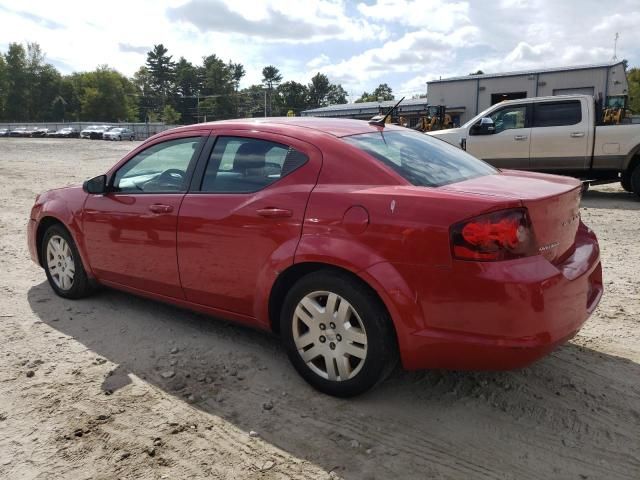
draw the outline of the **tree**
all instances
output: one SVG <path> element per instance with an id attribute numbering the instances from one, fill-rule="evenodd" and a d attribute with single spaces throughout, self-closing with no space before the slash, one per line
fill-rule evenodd
<path id="1" fill-rule="evenodd" d="M 181 57 L 176 64 L 175 71 L 175 90 L 172 102 L 180 116 L 186 123 L 193 123 L 198 121 L 197 116 L 197 97 L 202 87 L 202 81 L 200 69 Z"/>
<path id="2" fill-rule="evenodd" d="M 264 104 L 265 88 L 261 85 L 253 85 L 238 92 L 238 118 L 247 118 L 262 117 L 265 113 Z"/>
<path id="3" fill-rule="evenodd" d="M 233 73 L 231 67 L 214 54 L 208 56 L 203 59 L 202 73 L 203 77 L 203 87 L 202 91 L 204 99 L 200 103 L 200 113 L 209 119 L 218 120 L 231 118 L 235 115 L 236 109 L 234 98 L 234 92 Z"/>
<path id="4" fill-rule="evenodd" d="M 0 55 L 0 120 L 6 119 L 5 112 L 7 97 L 8 83 L 8 79 L 6 63 L 2 55 Z"/>
<path id="5" fill-rule="evenodd" d="M 316 108 L 328 105 L 327 104 L 327 97 L 329 94 L 331 87 L 330 81 L 326 75 L 318 72 L 311 80 L 311 82 L 308 86 L 309 94 L 309 108 Z"/>
<path id="6" fill-rule="evenodd" d="M 279 71 L 275 66 L 270 65 L 263 68 L 262 73 L 263 77 L 262 81 L 263 85 L 267 88 L 268 104 L 269 105 L 268 112 L 268 116 L 272 116 L 273 112 L 272 105 L 272 97 L 273 89 L 274 85 L 278 84 L 283 78 Z"/>
<path id="7" fill-rule="evenodd" d="M 391 88 L 385 83 L 381 84 L 370 94 L 364 91 L 360 98 L 355 101 L 355 103 L 371 102 L 380 101 L 394 100 L 394 96 Z"/>
<path id="8" fill-rule="evenodd" d="M 100 66 L 94 71 L 74 74 L 76 84 L 79 92 L 80 104 L 80 120 L 86 120 L 112 122 L 117 121 L 134 121 L 139 117 L 135 97 L 135 88 L 129 80 L 118 72 L 106 66 Z"/>
<path id="9" fill-rule="evenodd" d="M 329 92 L 327 96 L 327 103 L 330 105 L 339 104 L 343 104 L 348 103 L 347 96 L 348 95 L 345 89 L 339 84 L 331 84 Z"/>
<path id="10" fill-rule="evenodd" d="M 7 79 L 5 109 L 5 119 L 12 121 L 23 121 L 28 120 L 28 106 L 27 67 L 26 51 L 23 46 L 17 43 L 11 43 L 4 58 L 6 65 L 5 71 Z"/>
<path id="11" fill-rule="evenodd" d="M 162 115 L 162 120 L 165 124 L 172 125 L 177 124 L 180 120 L 181 114 L 170 105 L 166 105 L 163 110 Z"/>
<path id="12" fill-rule="evenodd" d="M 309 100 L 309 91 L 306 85 L 293 81 L 288 81 L 279 85 L 277 89 L 277 103 L 279 111 L 279 115 L 286 115 L 290 109 L 296 113 L 299 113 L 303 110 L 307 109 Z"/>
<path id="13" fill-rule="evenodd" d="M 627 76 L 628 83 L 629 87 L 629 95 L 630 99 L 629 103 L 629 107 L 633 112 L 635 114 L 640 114 L 640 68 L 633 68 L 628 71 Z"/>
<path id="14" fill-rule="evenodd" d="M 167 55 L 168 49 L 162 44 L 154 45 L 152 50 L 147 53 L 146 65 L 149 73 L 151 92 L 150 92 L 155 99 L 154 106 L 157 110 L 162 110 L 166 104 L 168 96 L 172 93 L 173 83 L 175 72 L 175 64 L 172 60 L 172 56 Z"/>
<path id="15" fill-rule="evenodd" d="M 468 74 L 471 75 L 481 75 L 485 73 L 480 69 L 475 72 Z"/>

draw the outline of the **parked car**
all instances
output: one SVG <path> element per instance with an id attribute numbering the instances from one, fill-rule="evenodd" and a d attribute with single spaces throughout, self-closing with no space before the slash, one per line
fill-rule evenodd
<path id="1" fill-rule="evenodd" d="M 116 140 L 120 141 L 124 139 L 132 141 L 135 139 L 135 133 L 131 130 L 127 128 L 118 127 L 114 127 L 104 132 L 102 138 L 105 140 Z"/>
<path id="2" fill-rule="evenodd" d="M 60 138 L 79 138 L 80 132 L 74 127 L 64 127 L 54 132 L 50 132 L 46 135 L 49 137 Z"/>
<path id="3" fill-rule="evenodd" d="M 90 139 L 102 139 L 103 133 L 111 127 L 107 125 L 94 125 L 88 127 L 80 132 L 80 137 Z"/>
<path id="4" fill-rule="evenodd" d="M 5 137 L 9 136 L 10 130 L 6 128 L 0 128 L 0 137 Z"/>
<path id="5" fill-rule="evenodd" d="M 31 130 L 29 130 L 25 127 L 17 127 L 9 132 L 9 136 L 12 137 L 29 137 L 31 134 Z"/>
<path id="6" fill-rule="evenodd" d="M 595 234 L 579 219 L 580 181 L 566 177 L 496 169 L 461 150 L 426 135 L 397 126 L 353 120 L 310 118 L 271 118 L 192 125 L 159 133 L 132 151 L 106 173 L 77 186 L 48 191 L 36 198 L 27 228 L 31 258 L 44 269 L 53 291 L 64 298 L 82 298 L 99 283 L 278 333 L 296 370 L 314 387 L 333 396 L 355 396 L 380 382 L 393 368 L 399 356 L 404 368 L 507 369 L 524 367 L 573 337 L 597 306 L 603 291 L 599 249 Z"/>
<path id="7" fill-rule="evenodd" d="M 484 111 L 459 128 L 436 131 L 429 134 L 461 148 L 499 168 L 519 169 L 574 176 L 587 182 L 600 183 L 620 182 L 623 188 L 640 196 L 640 124 L 598 125 L 594 97 L 583 95 L 561 96 L 530 98 L 501 102 Z"/>
<path id="8" fill-rule="evenodd" d="M 39 127 L 35 127 L 31 132 L 31 137 L 46 137 L 49 132 L 49 128 Z"/>
<path id="9" fill-rule="evenodd" d="M 100 126 L 90 132 L 90 134 L 89 138 L 93 140 L 98 140 L 103 138 L 104 133 L 108 131 L 114 127 L 106 126 Z"/>

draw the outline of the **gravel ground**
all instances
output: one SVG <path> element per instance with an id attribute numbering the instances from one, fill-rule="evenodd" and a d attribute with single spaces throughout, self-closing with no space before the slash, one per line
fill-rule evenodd
<path id="1" fill-rule="evenodd" d="M 427 372 L 411 373 L 397 372 L 377 390 L 350 401 L 319 395 L 295 375 L 275 337 L 105 288 L 91 299 L 69 302 L 55 296 L 46 283 L 43 271 L 30 262 L 25 241 L 25 226 L 35 194 L 46 189 L 77 182 L 103 172 L 136 144 L 76 140 L 0 139 L 0 255 L 3 271 L 0 286 L 0 479 L 166 478 L 279 479 L 339 478 L 352 479 L 424 478 L 451 479 L 639 479 L 640 473 L 640 202 L 615 185 L 594 188 L 585 195 L 581 211 L 584 221 L 596 231 L 601 242 L 606 293 L 598 309 L 573 341 L 527 369 L 503 373 Z"/>

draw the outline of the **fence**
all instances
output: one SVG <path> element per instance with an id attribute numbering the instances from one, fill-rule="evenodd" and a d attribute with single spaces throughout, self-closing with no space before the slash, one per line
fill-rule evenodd
<path id="1" fill-rule="evenodd" d="M 134 132 L 137 140 L 143 140 L 157 133 L 176 127 L 176 125 L 167 125 L 161 122 L 145 123 L 120 123 L 98 122 L 55 122 L 33 123 L 18 122 L 14 123 L 0 123 L 0 128 L 7 128 L 11 130 L 19 127 L 36 128 L 48 128 L 50 132 L 58 130 L 67 127 L 74 127 L 80 131 L 90 126 L 101 125 L 107 125 L 128 128 Z"/>

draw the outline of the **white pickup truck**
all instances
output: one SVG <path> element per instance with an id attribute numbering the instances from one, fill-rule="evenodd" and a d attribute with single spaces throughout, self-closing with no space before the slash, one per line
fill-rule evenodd
<path id="1" fill-rule="evenodd" d="M 640 196 L 640 124 L 598 125 L 594 97 L 584 95 L 561 96 L 530 98 L 501 102 L 482 112 L 459 128 L 427 133 L 466 150 L 471 154 L 499 168 L 519 169 L 574 176 L 590 183 L 607 183 L 620 181 L 624 189 Z"/>

